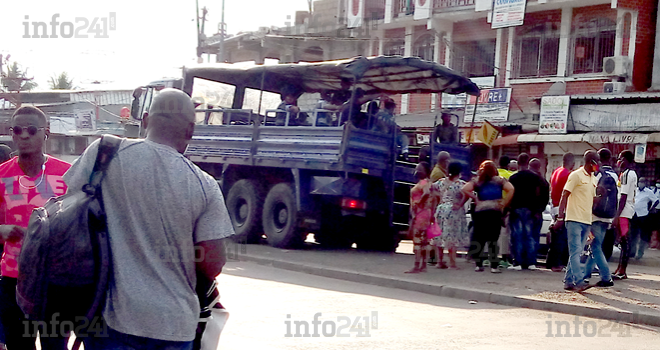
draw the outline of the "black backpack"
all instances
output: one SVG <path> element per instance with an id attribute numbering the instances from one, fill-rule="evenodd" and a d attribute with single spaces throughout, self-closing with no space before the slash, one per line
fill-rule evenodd
<path id="1" fill-rule="evenodd" d="M 87 293 L 80 300 L 93 300 L 90 305 L 85 305 L 87 320 L 91 320 L 101 308 L 105 298 L 110 270 L 110 256 L 107 223 L 101 193 L 101 182 L 110 163 L 123 139 L 110 135 L 104 135 L 100 142 L 97 158 L 89 183 L 82 188 L 69 191 L 64 195 L 49 199 L 43 207 L 34 209 L 31 215 L 19 258 L 19 273 L 16 293 L 17 303 L 28 319 L 42 322 L 46 316 L 47 297 L 49 285 L 68 288 L 73 291 L 83 291 Z"/>
<path id="2" fill-rule="evenodd" d="M 618 206 L 618 190 L 616 181 L 609 173 L 614 173 L 610 170 L 601 170 L 601 175 L 596 188 L 596 194 L 599 199 L 594 204 L 592 212 L 596 216 L 602 218 L 613 218 L 616 214 Z"/>

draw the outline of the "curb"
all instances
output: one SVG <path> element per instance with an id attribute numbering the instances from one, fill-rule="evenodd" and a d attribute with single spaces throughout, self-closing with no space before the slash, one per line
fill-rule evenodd
<path id="1" fill-rule="evenodd" d="M 401 279 L 375 274 L 336 269 L 314 265 L 304 265 L 276 259 L 245 255 L 241 255 L 241 260 L 254 262 L 261 265 L 267 265 L 277 268 L 330 278 L 359 283 L 375 285 L 383 287 L 399 289 L 464 300 L 472 300 L 514 307 L 533 309 L 615 321 L 618 322 L 660 327 L 660 315 L 645 313 L 612 310 L 586 306 L 568 304 L 535 299 L 523 296 L 517 296 L 493 293 L 473 289 L 454 286 L 424 283 L 406 279 Z"/>

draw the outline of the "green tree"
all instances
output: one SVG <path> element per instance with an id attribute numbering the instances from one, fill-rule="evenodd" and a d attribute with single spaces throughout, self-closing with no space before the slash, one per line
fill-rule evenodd
<path id="1" fill-rule="evenodd" d="M 69 79 L 68 75 L 66 72 L 62 72 L 59 76 L 55 77 L 51 77 L 49 83 L 51 89 L 54 90 L 71 90 L 74 88 L 73 83 L 73 79 Z"/>
<path id="2" fill-rule="evenodd" d="M 15 60 L 12 64 L 7 66 L 7 72 L 2 72 L 2 77 L 1 82 L 3 87 L 8 91 L 14 92 L 25 91 L 29 91 L 37 87 L 37 83 L 32 80 L 35 78 L 27 78 L 27 69 L 23 72 Z"/>

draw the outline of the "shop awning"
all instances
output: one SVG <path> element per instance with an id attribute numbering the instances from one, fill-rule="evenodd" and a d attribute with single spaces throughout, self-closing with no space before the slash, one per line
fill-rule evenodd
<path id="1" fill-rule="evenodd" d="M 524 134 L 518 135 L 517 142 L 539 143 L 552 142 L 581 142 L 597 144 L 605 144 L 609 143 L 620 144 L 633 144 L 655 142 L 660 143 L 660 132 L 648 134 L 642 133 L 615 133 L 594 132 L 590 133 L 570 134 L 539 134 L 535 133 L 531 134 Z"/>
<path id="2" fill-rule="evenodd" d="M 518 143 L 518 138 L 522 135 L 518 134 L 512 134 L 514 135 L 509 135 L 497 138 L 493 143 L 492 146 L 498 146 L 509 145 Z"/>

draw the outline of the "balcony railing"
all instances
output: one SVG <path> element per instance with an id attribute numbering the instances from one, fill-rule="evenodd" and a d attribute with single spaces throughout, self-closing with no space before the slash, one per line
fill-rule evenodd
<path id="1" fill-rule="evenodd" d="M 433 0 L 433 8 L 436 9 L 440 9 L 455 8 L 473 6 L 475 5 L 475 0 Z"/>
<path id="2" fill-rule="evenodd" d="M 475 3 L 475 0 L 432 0 L 434 12 L 437 12 L 448 9 L 456 9 L 474 7 Z M 403 15 L 410 14 L 414 13 L 415 1 L 413 0 L 395 0 L 394 5 L 394 13 L 398 15 Z"/>

